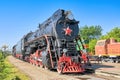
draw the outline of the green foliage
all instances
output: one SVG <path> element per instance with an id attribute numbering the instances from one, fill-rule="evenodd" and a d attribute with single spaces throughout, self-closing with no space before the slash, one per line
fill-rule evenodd
<path id="1" fill-rule="evenodd" d="M 94 53 L 94 48 L 97 41 L 97 38 L 98 40 L 101 35 L 102 35 L 101 31 L 102 33 L 102 29 L 100 25 L 96 26 L 88 26 L 86 25 L 80 28 L 80 32 L 79 32 L 81 36 L 83 39 L 88 41 L 89 45 L 89 50 L 87 51 Z"/>
<path id="2" fill-rule="evenodd" d="M 5 78 L 6 79 L 1 79 L 4 80 L 30 80 L 26 75 L 21 72 L 15 67 L 11 64 L 9 62 L 7 58 L 6 58 L 4 62 L 6 66 L 3 72 L 3 74 L 7 74 Z"/>
<path id="3" fill-rule="evenodd" d="M 79 31 L 81 32 L 79 32 L 83 39 L 85 40 L 89 40 L 89 41 L 93 39 L 97 39 L 101 36 L 102 32 L 101 34 L 102 29 L 100 25 L 96 26 L 90 26 L 84 25 L 86 26 L 81 27 Z"/>
<path id="4" fill-rule="evenodd" d="M 114 28 L 109 32 L 105 35 L 101 36 L 100 40 L 101 39 L 106 39 L 113 38 L 120 42 L 120 27 L 116 27 Z"/>
<path id="5" fill-rule="evenodd" d="M 98 39 L 94 39 L 90 41 L 89 44 L 89 51 L 93 53 L 94 55 L 95 53 L 95 47 L 97 40 Z"/>
<path id="6" fill-rule="evenodd" d="M 4 57 L 4 53 L 0 52 L 0 80 L 30 80 L 27 76 L 22 73 L 10 63 L 9 62 L 6 57 L 5 55 Z"/>
<path id="7" fill-rule="evenodd" d="M 6 76 L 6 74 L 3 74 L 4 70 L 6 66 L 5 66 L 3 53 L 1 50 L 0 55 L 0 80 L 5 78 Z"/>

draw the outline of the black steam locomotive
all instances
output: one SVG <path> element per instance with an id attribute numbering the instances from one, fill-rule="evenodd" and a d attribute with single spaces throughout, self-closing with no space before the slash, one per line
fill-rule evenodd
<path id="1" fill-rule="evenodd" d="M 41 24 L 39 24 L 39 29 L 38 29 L 34 32 L 30 32 L 23 37 L 17 44 L 13 46 L 13 55 L 18 58 L 39 66 L 41 66 L 45 68 L 52 69 L 58 69 L 56 70 L 60 73 L 65 73 L 80 72 L 84 72 L 85 70 L 85 66 L 84 66 L 88 61 L 88 59 L 84 52 L 81 50 L 78 51 L 76 48 L 76 44 L 77 45 L 84 47 L 80 37 L 78 37 L 79 29 L 78 25 L 79 21 L 76 21 L 73 17 L 72 13 L 69 11 L 67 11 L 59 9 L 59 10 L 56 11 L 51 17 Z M 79 45 L 77 42 L 79 39 L 82 45 Z M 82 58 L 82 54 L 84 54 L 83 56 Z M 83 62 L 84 60 L 84 64 Z"/>

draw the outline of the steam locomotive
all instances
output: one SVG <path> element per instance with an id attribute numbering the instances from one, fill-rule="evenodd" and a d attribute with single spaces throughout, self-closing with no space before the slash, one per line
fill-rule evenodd
<path id="1" fill-rule="evenodd" d="M 82 46 L 84 49 L 83 43 L 79 35 L 78 36 L 79 31 L 79 27 L 78 25 L 79 21 L 76 21 L 73 16 L 71 12 L 72 11 L 67 11 L 60 9 L 56 11 L 51 17 L 41 24 L 39 24 L 39 28 L 34 32 L 30 32 L 24 36 L 23 37 L 17 44 L 13 46 L 13 55 L 18 58 L 26 61 L 35 65 L 43 67 L 49 69 L 57 69 L 58 73 L 72 73 L 84 72 L 86 69 L 86 65 L 89 61 L 89 60 L 85 51 L 81 50 L 78 51 L 76 48 L 76 45 Z M 80 45 L 76 42 L 79 40 L 81 44 L 82 45 Z"/>

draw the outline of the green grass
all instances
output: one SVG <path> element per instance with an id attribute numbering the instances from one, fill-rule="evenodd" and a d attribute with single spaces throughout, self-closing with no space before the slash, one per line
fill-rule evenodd
<path id="1" fill-rule="evenodd" d="M 13 65 L 9 62 L 7 58 L 5 58 L 3 62 L 4 63 L 0 63 L 4 66 L 1 67 L 2 71 L 0 71 L 0 80 L 31 80 L 27 75 L 23 73 L 19 70 Z"/>

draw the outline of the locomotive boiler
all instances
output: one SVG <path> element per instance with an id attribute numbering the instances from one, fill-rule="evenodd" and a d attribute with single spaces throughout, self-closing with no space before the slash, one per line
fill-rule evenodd
<path id="1" fill-rule="evenodd" d="M 79 21 L 76 21 L 73 16 L 71 12 L 60 9 L 59 9 L 48 19 L 41 24 L 39 24 L 39 28 L 35 31 L 34 32 L 30 32 L 23 37 L 13 48 L 13 53 L 16 57 L 24 60 L 36 65 L 41 66 L 48 69 L 58 69 L 56 70 L 60 73 L 70 73 L 75 72 L 73 73 L 84 72 L 85 70 L 85 64 L 88 63 L 88 59 L 86 54 L 85 52 L 81 50 L 77 51 L 76 46 L 77 45 L 84 47 L 82 42 L 80 36 L 78 37 L 79 30 L 79 26 L 78 25 Z M 79 40 L 81 44 L 82 45 L 80 45 L 76 42 Z M 82 53 L 84 56 L 84 58 L 82 58 Z M 84 62 L 84 63 L 82 62 L 83 60 Z"/>

